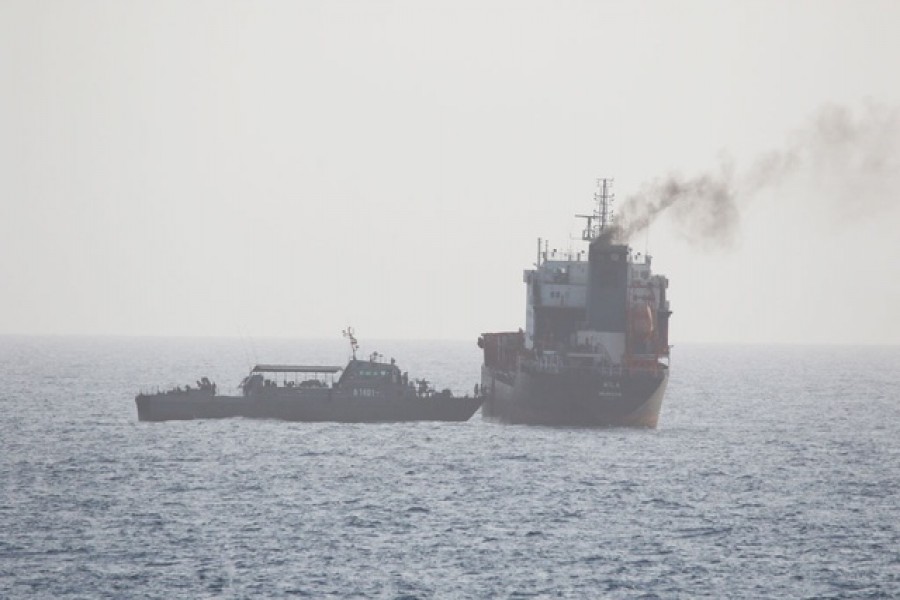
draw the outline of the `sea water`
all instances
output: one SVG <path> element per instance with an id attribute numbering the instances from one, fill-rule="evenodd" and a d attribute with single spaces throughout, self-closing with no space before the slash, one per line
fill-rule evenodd
<path id="1" fill-rule="evenodd" d="M 670 383 L 657 429 L 566 429 L 500 425 L 483 421 L 479 412 L 469 422 L 360 425 L 234 420 L 138 423 L 133 396 L 138 390 L 189 384 L 206 374 L 227 394 L 256 362 L 345 364 L 348 350 L 336 341 L 42 337 L 0 337 L 0 597 L 172 598 L 305 596 L 315 598 L 876 597 L 900 597 L 900 347 L 679 346 L 674 349 Z M 392 357 L 412 375 L 465 394 L 478 380 L 480 358 L 474 340 L 463 342 L 367 342 L 364 349 Z"/>

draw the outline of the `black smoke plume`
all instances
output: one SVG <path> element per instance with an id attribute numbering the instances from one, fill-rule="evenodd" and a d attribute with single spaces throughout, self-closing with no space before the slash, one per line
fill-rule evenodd
<path id="1" fill-rule="evenodd" d="M 691 240 L 704 245 L 727 246 L 732 242 L 738 229 L 741 208 L 763 190 L 776 187 L 792 178 L 806 177 L 813 188 L 820 207 L 830 201 L 845 201 L 857 211 L 869 212 L 900 199 L 900 109 L 869 104 L 857 115 L 846 107 L 832 106 L 821 109 L 808 124 L 792 133 L 782 149 L 769 152 L 759 157 L 745 171 L 739 171 L 726 159 L 715 169 L 691 176 L 673 174 L 649 182 L 625 200 L 609 237 L 619 242 L 625 242 L 645 229 L 662 214 L 669 213 L 677 220 L 683 233 Z"/>

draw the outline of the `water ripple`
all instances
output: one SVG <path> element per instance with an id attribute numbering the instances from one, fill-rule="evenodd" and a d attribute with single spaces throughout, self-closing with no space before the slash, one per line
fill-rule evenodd
<path id="1" fill-rule="evenodd" d="M 464 424 L 421 423 L 373 426 L 242 421 L 137 424 L 132 397 L 139 386 L 192 381 L 200 371 L 226 382 L 242 373 L 240 345 L 229 341 L 0 338 L 0 368 L 5 390 L 0 399 L 0 597 L 264 597 L 407 598 L 457 597 L 552 598 L 787 597 L 900 597 L 900 412 L 895 391 L 900 383 L 900 350 L 815 348 L 799 349 L 680 347 L 659 430 L 570 430 L 499 426 L 476 419 Z M 478 372 L 478 359 L 468 346 L 424 344 L 410 348 L 422 363 L 444 365 L 432 379 L 464 382 Z M 321 348 L 296 341 L 290 350 L 315 360 Z M 284 347 L 272 341 L 272 357 Z"/>

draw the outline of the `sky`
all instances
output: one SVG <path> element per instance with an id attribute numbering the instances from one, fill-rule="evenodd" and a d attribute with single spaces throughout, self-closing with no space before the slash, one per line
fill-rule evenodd
<path id="1" fill-rule="evenodd" d="M 300 2 L 0 1 L 0 333 L 335 338 L 350 324 L 362 339 L 476 339 L 480 332 L 514 330 L 525 325 L 523 270 L 533 266 L 537 237 L 549 238 L 552 247 L 580 249 L 575 214 L 591 210 L 597 177 L 614 177 L 618 208 L 661 178 L 732 172 L 738 218 L 728 240 L 708 239 L 691 228 L 703 215 L 668 210 L 630 243 L 654 256 L 654 270 L 670 278 L 671 342 L 900 344 L 900 206 L 897 110 L 900 105 L 900 3 L 890 1 L 428 2 L 310 1 Z M 759 183 L 749 175 L 760 161 L 791 148 L 805 157 L 787 176 Z M 839 136 L 816 128 L 829 113 L 866 134 Z M 832 143 L 824 152 L 806 151 L 810 139 Z"/>

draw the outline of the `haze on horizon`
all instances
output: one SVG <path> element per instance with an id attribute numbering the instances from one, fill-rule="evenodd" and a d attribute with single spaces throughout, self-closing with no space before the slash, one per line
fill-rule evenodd
<path id="1" fill-rule="evenodd" d="M 532 265 L 538 236 L 559 248 L 578 247 L 576 214 L 591 210 L 596 177 L 615 176 L 619 208 L 658 181 L 722 175 L 736 198 L 737 216 L 727 240 L 697 233 L 708 212 L 668 210 L 630 242 L 654 256 L 654 270 L 669 276 L 673 342 L 754 342 L 900 344 L 900 237 L 900 131 L 897 127 L 900 4 L 893 2 L 191 2 L 38 2 L 5 0 L 0 9 L 0 334 L 93 334 L 334 338 L 349 324 L 366 338 L 466 338 L 525 326 L 522 270 Z M 848 145 L 832 134 L 810 138 L 810 126 L 829 113 L 859 125 L 872 113 L 879 118 Z M 762 183 L 756 167 L 799 147 L 806 159 Z M 826 152 L 804 151 L 809 139 L 831 140 Z"/>

